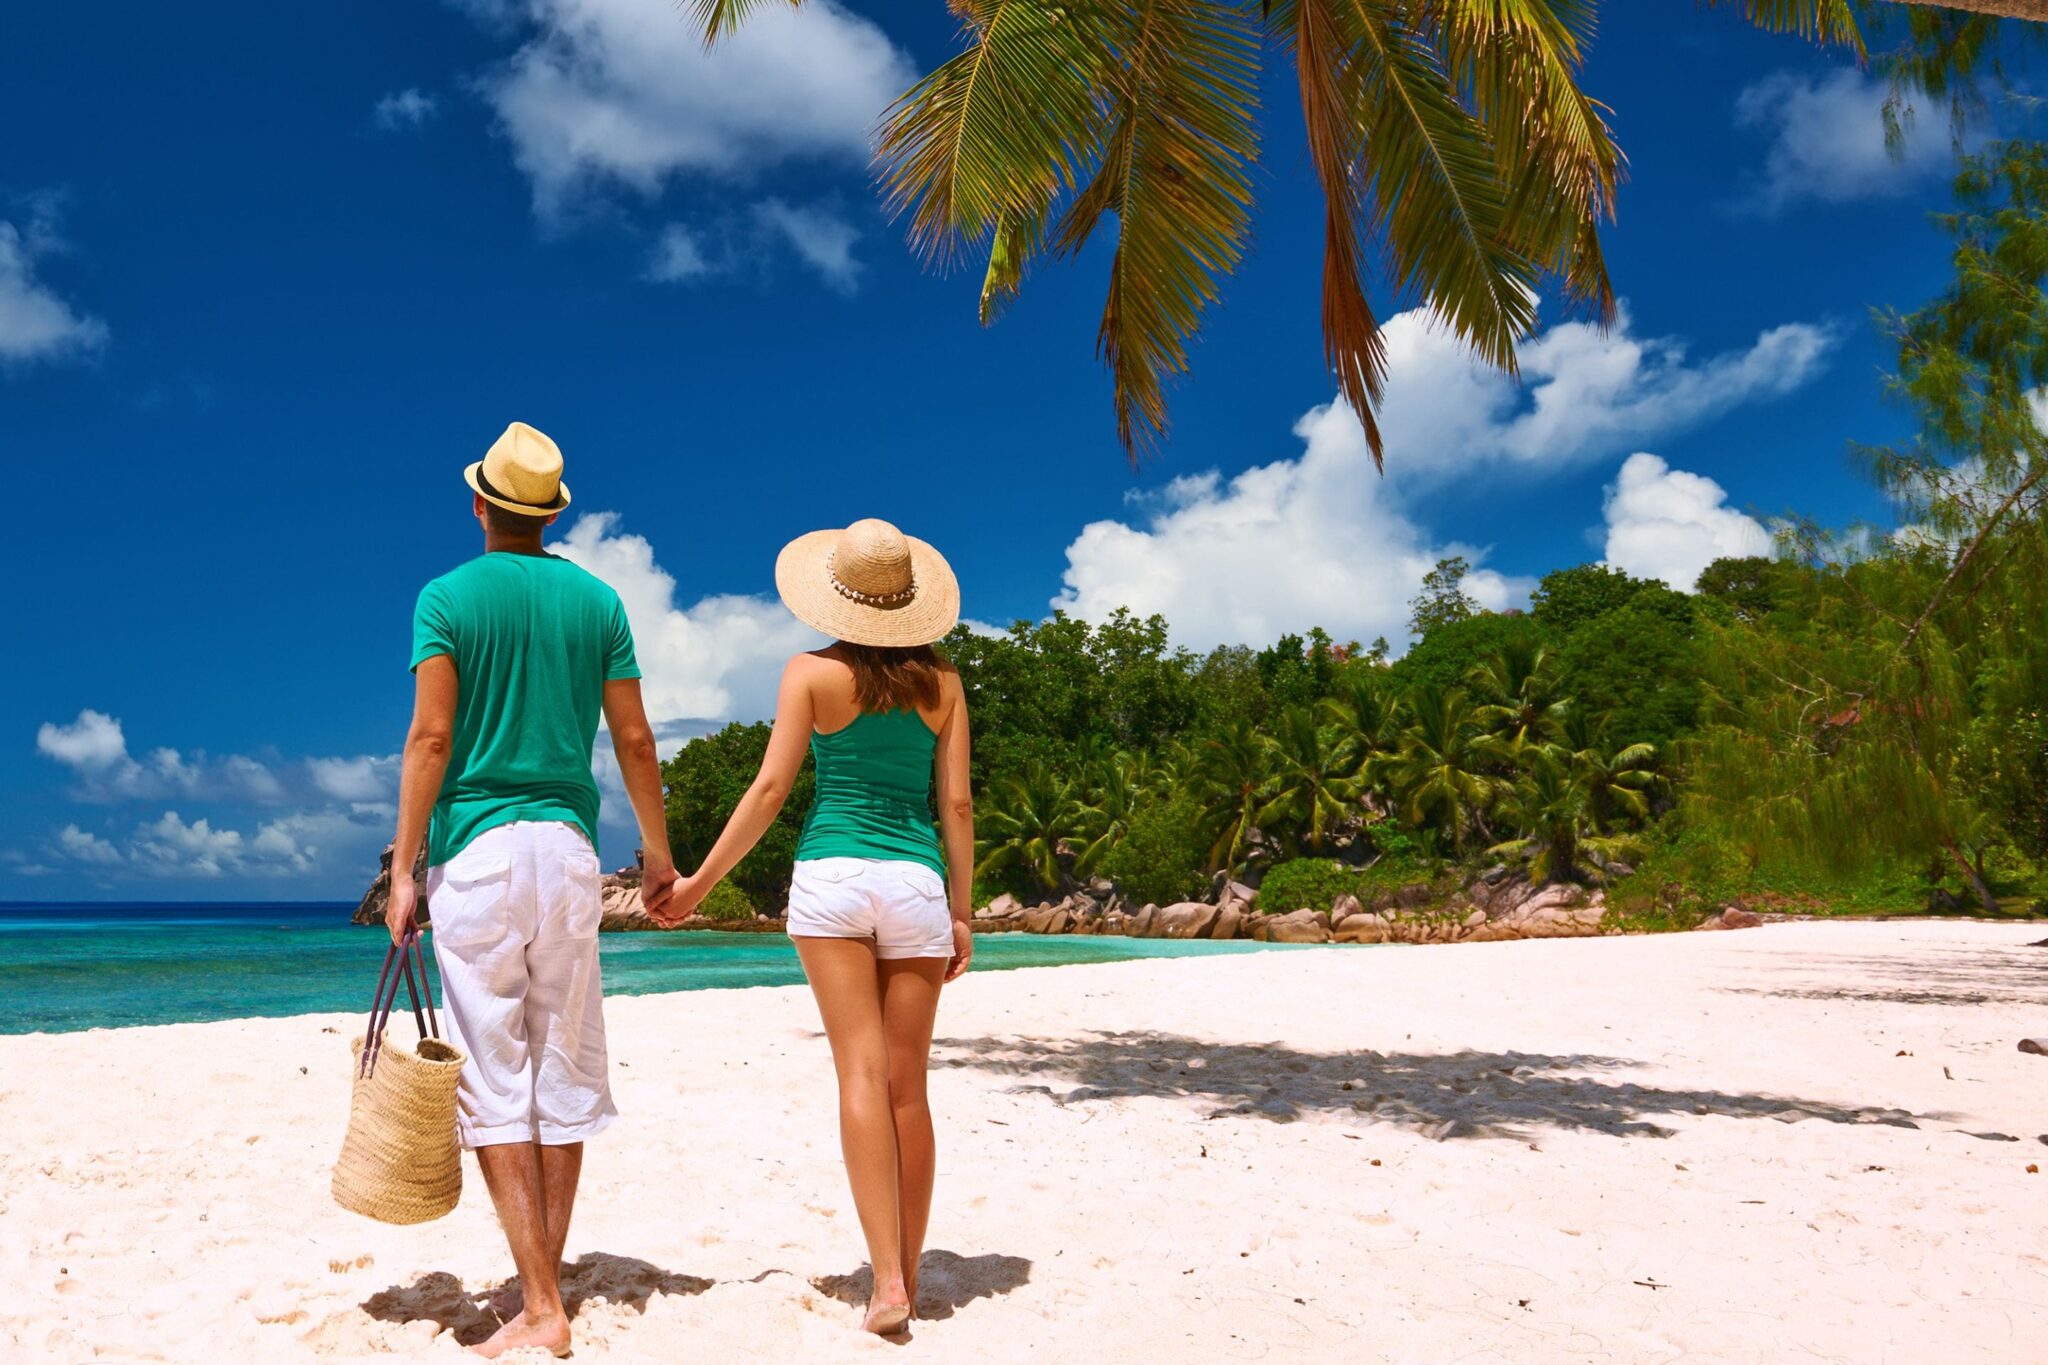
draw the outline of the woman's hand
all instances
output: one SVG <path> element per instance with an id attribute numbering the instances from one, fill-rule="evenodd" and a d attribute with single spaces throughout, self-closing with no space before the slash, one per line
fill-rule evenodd
<path id="1" fill-rule="evenodd" d="M 676 877 L 669 885 L 668 892 L 657 901 L 647 903 L 648 915 L 663 929 L 673 929 L 694 914 L 711 887 L 698 875 Z"/>
<path id="2" fill-rule="evenodd" d="M 942 981 L 950 983 L 969 971 L 974 950 L 972 929 L 967 921 L 956 918 L 952 921 L 954 952 Z"/>

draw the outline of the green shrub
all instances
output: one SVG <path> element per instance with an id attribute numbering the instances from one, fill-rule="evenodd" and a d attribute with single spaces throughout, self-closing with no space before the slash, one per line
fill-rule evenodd
<path id="1" fill-rule="evenodd" d="M 1101 874 L 1114 882 L 1129 902 L 1166 905 L 1193 899 L 1206 888 L 1207 878 L 1203 869 L 1207 848 L 1200 831 L 1200 813 L 1189 798 L 1179 797 L 1169 801 L 1147 803 L 1132 817 L 1126 836 L 1104 855 L 1099 866 Z"/>
<path id="2" fill-rule="evenodd" d="M 1257 905 L 1262 912 L 1277 914 L 1303 908 L 1328 911 L 1339 896 L 1357 893 L 1360 885 L 1359 869 L 1343 865 L 1331 859 L 1304 858 L 1278 863 L 1266 874 L 1260 884 Z"/>
<path id="3" fill-rule="evenodd" d="M 751 921 L 755 916 L 755 907 L 740 889 L 728 881 L 721 881 L 712 888 L 698 908 L 698 914 L 715 922 L 729 923 Z"/>

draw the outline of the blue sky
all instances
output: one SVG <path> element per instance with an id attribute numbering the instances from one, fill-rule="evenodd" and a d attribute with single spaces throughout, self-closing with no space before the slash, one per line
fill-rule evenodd
<path id="1" fill-rule="evenodd" d="M 1115 446 L 1107 383 L 1092 354 L 1106 254 L 1041 269 L 996 329 L 974 321 L 975 276 L 926 273 L 878 211 L 865 168 L 868 130 L 884 102 L 952 48 L 942 4 L 845 3 L 767 16 L 730 48 L 706 58 L 659 0 L 413 0 L 287 7 L 244 0 L 190 8 L 128 3 L 23 9 L 1 49 L 0 429 L 12 491 L 15 665 L 0 681 L 0 899 L 351 897 L 389 834 L 411 605 L 419 584 L 479 550 L 459 472 L 514 417 L 559 439 L 577 501 L 562 543 L 628 598 L 657 717 L 672 738 L 764 712 L 779 660 L 808 642 L 769 596 L 774 551 L 796 532 L 880 514 L 941 545 L 959 570 L 968 615 L 985 622 L 1126 605 L 1164 612 L 1185 644 L 1266 640 L 1309 625 L 1397 643 L 1420 572 L 1441 553 L 1466 552 L 1488 604 L 1513 604 L 1545 570 L 1600 558 L 1686 586 L 1705 558 L 1754 546 L 1767 519 L 1790 510 L 1837 522 L 1886 515 L 1846 457 L 1846 443 L 1898 437 L 1870 308 L 1917 305 L 1946 280 L 1946 246 L 1926 217 L 1946 204 L 1951 155 L 1940 118 L 1928 118 L 1903 163 L 1882 154 L 1875 83 L 1835 56 L 1684 5 L 1607 4 L 1586 85 L 1610 106 L 1632 170 L 1606 245 L 1627 317 L 1604 337 L 1548 308 L 1520 387 L 1475 369 L 1416 314 L 1394 319 L 1387 478 L 1372 475 L 1351 417 L 1331 404 L 1316 331 L 1320 219 L 1284 69 L 1271 72 L 1257 239 L 1172 397 L 1173 434 L 1135 474 Z M 609 800 L 605 861 L 631 857 L 622 801 Z"/>

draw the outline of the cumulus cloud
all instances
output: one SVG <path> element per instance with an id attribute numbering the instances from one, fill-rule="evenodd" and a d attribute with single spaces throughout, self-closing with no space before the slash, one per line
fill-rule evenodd
<path id="1" fill-rule="evenodd" d="M 1701 570 L 1717 558 L 1769 555 L 1773 539 L 1757 520 L 1726 505 L 1726 491 L 1714 479 L 1672 468 L 1656 454 L 1631 454 L 1605 495 L 1606 563 L 1638 577 L 1660 579 L 1678 591 L 1693 592 Z"/>
<path id="2" fill-rule="evenodd" d="M 693 281 L 723 271 L 724 266 L 709 255 L 697 233 L 680 224 L 670 224 L 661 232 L 646 268 L 646 277 L 654 282 L 677 283 Z"/>
<path id="3" fill-rule="evenodd" d="M 387 803 L 395 793 L 397 756 L 315 757 L 296 763 L 270 763 L 240 753 L 218 756 L 158 746 L 139 758 L 131 754 L 120 719 L 87 707 L 70 723 L 45 722 L 37 730 L 37 752 L 70 770 L 74 780 L 71 796 L 95 804 L 172 798 L 236 801 L 265 805 L 328 800 L 362 803 Z"/>
<path id="4" fill-rule="evenodd" d="M 359 868 L 366 882 L 375 865 L 374 850 L 389 834 L 387 822 L 341 811 L 302 811 L 258 823 L 246 832 L 205 816 L 188 820 L 178 810 L 166 810 L 156 817 L 136 825 L 116 842 L 69 823 L 57 832 L 44 851 L 50 862 L 126 879 L 218 878 L 228 876 L 258 878 L 305 874 L 324 869 L 345 876 Z M 324 862 L 326 854 L 340 855 Z"/>
<path id="5" fill-rule="evenodd" d="M 559 215 L 583 190 L 617 184 L 650 196 L 677 178 L 704 177 L 735 181 L 792 158 L 820 158 L 863 164 L 869 154 L 871 129 L 886 106 L 916 78 L 912 62 L 875 25 L 830 1 L 761 7 L 733 37 L 707 52 L 698 32 L 677 7 L 634 0 L 526 0 L 524 43 L 483 85 L 543 217 Z"/>
<path id="6" fill-rule="evenodd" d="M 32 200 L 26 221 L 0 221 L 0 363 L 25 363 L 43 360 L 54 361 L 89 354 L 104 344 L 108 333 L 103 321 L 80 312 L 38 277 L 40 261 L 65 249 L 57 223 L 58 196 L 43 195 Z"/>
<path id="7" fill-rule="evenodd" d="M 765 231 L 787 243 L 800 260 L 816 272 L 831 288 L 850 295 L 858 288 L 859 264 L 852 256 L 852 247 L 860 232 L 830 209 L 820 206 L 795 206 L 774 198 L 755 205 L 754 214 Z"/>
<path id="8" fill-rule="evenodd" d="M 108 864 L 122 862 L 122 854 L 112 843 L 73 824 L 67 824 L 58 832 L 57 841 L 65 856 L 82 863 L 95 864 Z"/>
<path id="9" fill-rule="evenodd" d="M 671 736 L 690 722 L 757 718 L 770 715 L 782 665 L 790 655 L 823 644 L 824 638 L 795 620 L 776 599 L 732 594 L 707 596 L 684 608 L 677 604 L 675 579 L 655 561 L 653 548 L 644 537 L 620 532 L 617 514 L 601 512 L 584 515 L 553 548 L 618 591 L 633 629 L 643 680 L 643 691 L 650 719 Z"/>
<path id="10" fill-rule="evenodd" d="M 386 131 L 397 131 L 418 127 L 438 112 L 439 102 L 435 96 L 423 92 L 415 86 L 403 90 L 389 93 L 380 98 L 373 107 L 372 117 L 377 127 Z"/>
<path id="11" fill-rule="evenodd" d="M 1831 326 L 1794 322 L 1766 329 L 1750 346 L 1694 361 L 1681 339 L 1640 336 L 1625 305 L 1615 325 L 1605 333 L 1590 323 L 1570 322 L 1547 328 L 1521 347 L 1521 383 L 1472 358 L 1449 331 L 1424 309 L 1411 310 L 1392 318 L 1385 329 L 1388 360 L 1387 398 L 1381 416 L 1389 481 L 1402 486 L 1427 485 L 1487 464 L 1547 469 L 1590 461 L 1659 435 L 1686 429 L 1737 406 L 1794 392 L 1818 374 L 1839 338 Z"/>
<path id="12" fill-rule="evenodd" d="M 1889 85 L 1848 67 L 1817 76 L 1780 71 L 1751 84 L 1738 95 L 1735 107 L 1736 126 L 1769 136 L 1763 165 L 1741 206 L 1771 215 L 1801 200 L 1836 203 L 1908 193 L 1929 174 L 1950 166 L 1951 150 L 1947 137 L 1910 127 L 1901 156 L 1895 156 L 1886 146 L 1882 110 Z"/>
<path id="13" fill-rule="evenodd" d="M 331 757 L 311 758 L 304 762 L 314 789 L 327 796 L 351 804 L 381 807 L 395 798 L 400 764 L 399 755 L 379 757 L 365 755 L 351 758 Z"/>
<path id="14" fill-rule="evenodd" d="M 1064 589 L 1053 605 L 1090 620 L 1100 620 L 1122 605 L 1141 615 L 1164 614 L 1179 643 L 1203 649 L 1224 642 L 1267 641 L 1320 624 L 1339 638 L 1405 637 L 1410 600 L 1437 559 L 1460 554 L 1477 563 L 1484 552 L 1469 546 L 1433 543 L 1427 532 L 1400 511 L 1373 469 L 1362 427 L 1342 402 L 1311 410 L 1294 428 L 1306 445 L 1300 457 L 1250 469 L 1226 482 L 1213 473 L 1177 479 L 1150 499 L 1143 526 L 1103 520 L 1085 527 L 1069 549 Z M 1532 584 L 1481 568 L 1466 579 L 1466 590 L 1489 609 L 1501 609 L 1525 597 Z"/>
<path id="15" fill-rule="evenodd" d="M 1167 617 L 1180 643 L 1201 647 L 1228 641 L 1268 640 L 1318 624 L 1343 637 L 1405 639 L 1409 605 L 1428 569 L 1440 558 L 1461 554 L 1478 567 L 1465 587 L 1484 606 L 1495 610 L 1520 602 L 1532 584 L 1483 567 L 1484 549 L 1436 539 L 1420 514 L 1442 482 L 1490 468 L 1542 475 L 1582 465 L 1653 435 L 1686 429 L 1736 406 L 1789 392 L 1816 375 L 1836 339 L 1829 328 L 1797 323 L 1768 329 L 1748 348 L 1693 361 L 1680 340 L 1639 336 L 1625 313 L 1609 334 L 1576 322 L 1552 327 L 1525 345 L 1521 386 L 1473 361 L 1431 316 L 1417 309 L 1388 323 L 1389 385 L 1383 421 L 1388 476 L 1375 476 L 1356 417 L 1342 403 L 1311 410 L 1296 426 L 1303 452 L 1225 480 L 1215 473 L 1184 477 L 1134 502 L 1134 516 L 1090 524 L 1068 548 L 1064 588 L 1053 605 L 1096 621 L 1120 606 Z M 1726 521 L 1705 517 L 1695 534 L 1734 536 Z"/>

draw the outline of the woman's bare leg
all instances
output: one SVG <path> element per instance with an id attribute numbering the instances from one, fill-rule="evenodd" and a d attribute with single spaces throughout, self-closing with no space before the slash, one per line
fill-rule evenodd
<path id="1" fill-rule="evenodd" d="M 889 1094 L 889 1059 L 885 1041 L 879 977 L 873 946 L 865 940 L 797 937 L 793 940 L 817 1001 L 837 1072 L 842 1148 L 859 1220 L 868 1246 L 874 1288 L 864 1327 L 885 1334 L 899 1329 L 909 1311 L 901 1247 L 897 1148 Z"/>
<path id="2" fill-rule="evenodd" d="M 929 1052 L 941 982 L 947 963 L 945 958 L 882 960 L 879 964 L 882 1020 L 888 1063 L 888 1082 L 898 1163 L 899 1239 L 908 1302 L 915 1313 L 918 1268 L 925 1238 L 932 1195 L 935 1163 L 933 1130 L 926 1089 Z"/>

